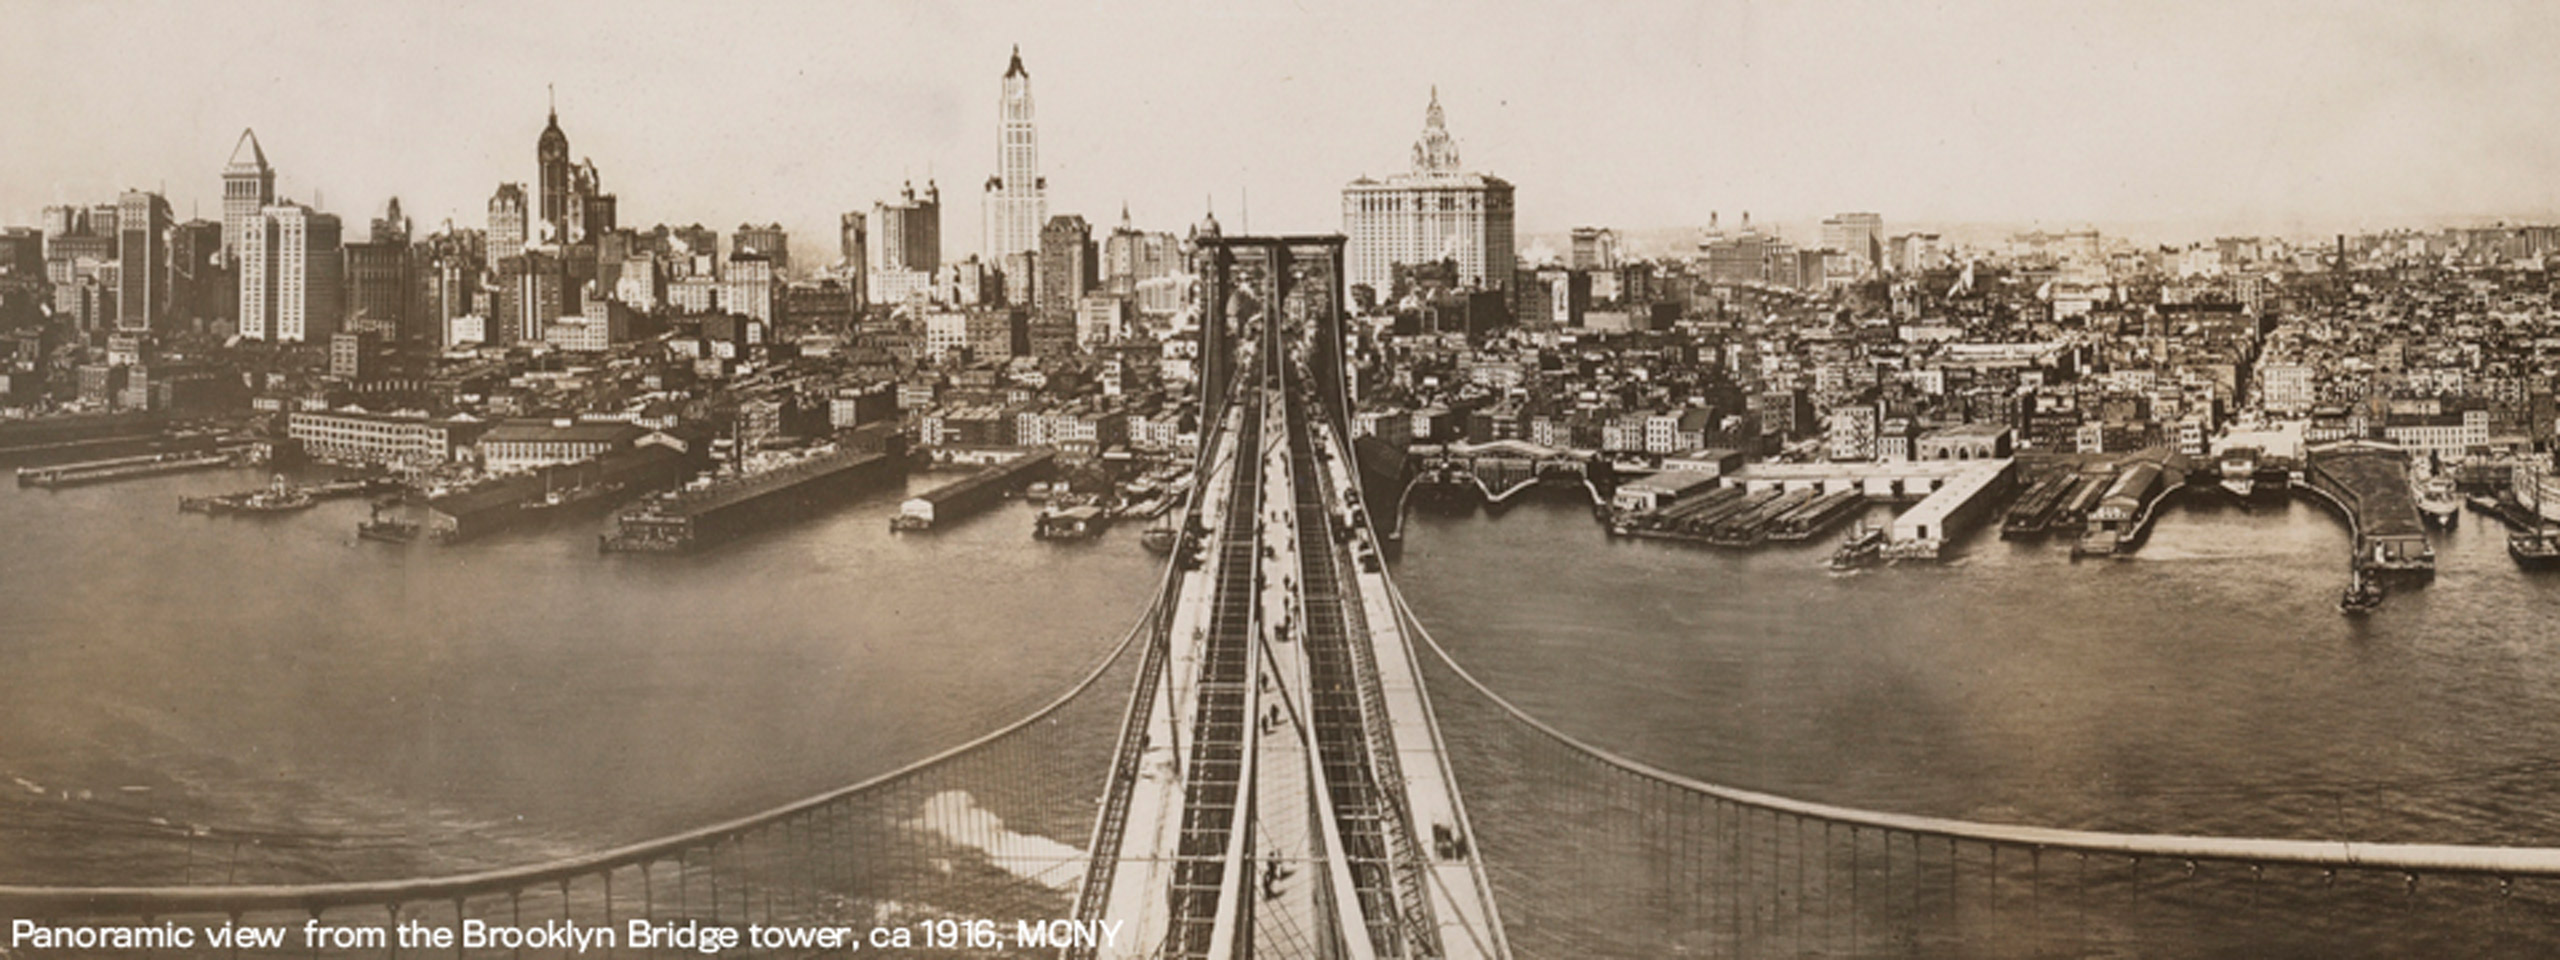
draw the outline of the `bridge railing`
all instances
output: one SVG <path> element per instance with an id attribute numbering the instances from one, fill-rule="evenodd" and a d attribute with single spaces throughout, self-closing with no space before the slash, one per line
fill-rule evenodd
<path id="1" fill-rule="evenodd" d="M 626 930 L 634 919 L 661 925 L 907 927 L 944 920 L 995 920 L 1010 938 L 1014 921 L 1067 917 L 1090 860 L 1083 849 L 1108 775 L 1128 688 L 1162 608 L 1155 603 L 1101 662 L 1058 698 L 1002 729 L 856 784 L 755 814 L 670 836 L 551 862 L 429 878 L 290 884 L 174 884 L 151 886 L 0 886 L 0 920 L 30 919 L 48 927 L 175 923 L 219 927 L 222 923 L 291 928 L 281 950 L 238 950 L 234 956 L 390 955 L 398 951 L 364 940 L 411 921 L 458 928 L 467 919 L 520 930 L 557 920 Z M 340 939 L 317 951 L 305 948 L 300 929 L 315 919 Z"/>
<path id="2" fill-rule="evenodd" d="M 1471 839 L 1485 859 L 1513 950 L 1519 957 L 1676 956 L 2178 957 L 2183 956 L 2551 956 L 2560 945 L 2560 849 L 2239 838 L 2054 829 L 1862 810 L 1719 785 L 1602 750 L 1529 714 L 1467 672 L 1408 610 L 1399 610 L 1415 640 L 1450 758 L 1473 816 Z"/>

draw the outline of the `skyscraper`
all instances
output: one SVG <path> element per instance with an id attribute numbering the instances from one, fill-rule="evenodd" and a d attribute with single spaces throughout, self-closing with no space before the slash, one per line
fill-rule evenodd
<path id="1" fill-rule="evenodd" d="M 1048 221 L 1042 230 L 1038 274 L 1038 300 L 1039 320 L 1045 325 L 1073 327 L 1079 300 L 1095 288 L 1096 268 L 1089 224 L 1079 215 L 1062 215 Z"/>
<path id="2" fill-rule="evenodd" d="M 1016 47 L 1002 84 L 998 173 L 987 180 L 984 193 L 985 243 L 984 260 L 990 263 L 1001 263 L 1012 253 L 1036 253 L 1040 247 L 1040 233 L 1048 218 L 1044 179 L 1039 174 L 1036 132 L 1029 78 Z"/>
<path id="3" fill-rule="evenodd" d="M 338 328 L 344 291 L 340 219 L 285 200 L 262 209 L 259 228 L 240 253 L 240 335 L 246 339 L 285 342 L 311 342 L 326 338 Z"/>
<path id="4" fill-rule="evenodd" d="M 172 222 L 170 207 L 162 195 L 130 189 L 121 195 L 118 206 L 118 300 L 117 323 L 120 330 L 144 332 L 160 329 L 166 321 L 170 302 L 168 236 Z"/>
<path id="5" fill-rule="evenodd" d="M 556 105 L 549 114 L 547 125 L 540 135 L 537 142 L 539 226 L 527 239 L 547 243 L 568 243 L 571 172 L 568 140 L 557 122 Z"/>
<path id="6" fill-rule="evenodd" d="M 1363 177 L 1350 183 L 1343 192 L 1343 223 L 1348 240 L 1346 284 L 1368 286 L 1381 301 L 1391 295 L 1396 266 L 1453 260 L 1460 285 L 1483 290 L 1507 290 L 1512 284 L 1515 265 L 1513 186 L 1501 178 L 1462 171 L 1457 146 L 1448 132 L 1435 89 L 1426 112 L 1426 127 L 1414 146 L 1410 172 L 1379 181 Z"/>
<path id="7" fill-rule="evenodd" d="M 899 201 L 876 203 L 872 215 L 868 294 L 872 303 L 896 303 L 930 287 L 934 272 L 940 268 L 940 221 L 938 188 L 930 181 L 921 195 L 909 185 L 902 188 Z"/>
<path id="8" fill-rule="evenodd" d="M 1884 267 L 1881 245 L 1883 237 L 1882 217 L 1875 213 L 1843 213 L 1823 220 L 1823 246 L 1829 251 L 1845 255 L 1859 274 L 1870 274 Z"/>
<path id="9" fill-rule="evenodd" d="M 387 341 L 399 341 L 408 331 L 407 313 L 414 280 L 409 245 L 404 241 L 384 240 L 378 236 L 374 241 L 344 245 L 346 328 L 350 331 L 373 334 Z"/>
<path id="10" fill-rule="evenodd" d="M 492 264 L 521 254 L 527 242 L 528 214 L 523 186 L 516 183 L 501 183 L 489 203 L 487 232 L 488 258 Z"/>
<path id="11" fill-rule="evenodd" d="M 275 174 L 265 157 L 253 130 L 244 129 L 224 170 L 223 254 L 227 260 L 238 261 L 252 233 L 262 229 L 262 210 L 275 200 Z"/>
<path id="12" fill-rule="evenodd" d="M 843 263 L 843 270 L 851 300 L 856 306 L 867 302 L 866 279 L 868 275 L 868 239 L 865 214 L 859 211 L 843 213 L 840 217 L 840 251 Z"/>

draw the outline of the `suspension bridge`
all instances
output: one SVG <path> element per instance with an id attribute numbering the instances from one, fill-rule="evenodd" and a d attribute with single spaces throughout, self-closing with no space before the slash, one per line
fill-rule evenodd
<path id="1" fill-rule="evenodd" d="M 1382 563 L 1346 437 L 1339 238 L 1221 238 L 1202 237 L 1205 443 L 1181 535 L 1154 600 L 1102 661 L 1054 701 L 1011 725 L 876 778 L 728 822 L 564 860 L 445 876 L 319 883 L 260 882 L 288 866 L 252 839 L 174 836 L 166 875 L 128 886 L 0 886 L 0 919 L 56 930 L 163 925 L 268 925 L 288 931 L 282 943 L 160 951 L 227 956 L 400 956 L 402 947 L 355 934 L 404 926 L 609 927 L 617 937 L 587 954 L 699 956 L 705 930 L 739 932 L 722 956 L 802 956 L 869 950 L 751 941 L 746 930 L 821 927 L 900 932 L 889 955 L 1207 958 L 2390 956 L 2544 956 L 2560 948 L 2560 849 L 2122 833 L 1968 821 L 1844 807 L 1727 786 L 1618 755 L 1544 723 L 1468 672 L 1412 613 Z M 555 957 L 568 948 L 455 945 L 408 954 Z M 356 932 L 313 946 L 304 927 Z"/>

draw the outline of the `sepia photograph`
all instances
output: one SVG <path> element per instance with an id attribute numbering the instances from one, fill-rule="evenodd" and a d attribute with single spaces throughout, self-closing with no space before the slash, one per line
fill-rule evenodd
<path id="1" fill-rule="evenodd" d="M 1059 960 L 1536 960 L 1540 958 L 2533 958 L 2560 955 L 2560 56 L 2560 5 L 2503 0 L 1173 2 L 0 0 L 0 688 L 0 958 L 1038 957 Z"/>

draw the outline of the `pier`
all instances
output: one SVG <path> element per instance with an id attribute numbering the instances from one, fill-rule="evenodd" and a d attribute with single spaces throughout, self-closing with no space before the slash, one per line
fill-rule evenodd
<path id="1" fill-rule="evenodd" d="M 681 553 L 732 537 L 771 519 L 797 514 L 817 505 L 902 474 L 905 462 L 903 452 L 835 449 L 745 476 L 719 479 L 702 486 L 652 497 L 616 516 L 614 531 L 599 536 L 600 552 Z"/>
<path id="2" fill-rule="evenodd" d="M 1047 479 L 1055 473 L 1056 450 L 1046 447 L 1031 449 L 1012 459 L 985 467 L 975 473 L 905 501 L 898 515 L 891 520 L 891 529 L 898 531 L 922 531 L 976 512 L 1002 499 L 1009 493 L 1033 482 Z"/>
<path id="3" fill-rule="evenodd" d="M 2362 440 L 2347 440 L 2312 446 L 2307 456 L 2302 487 L 2347 520 L 2352 534 L 2354 569 L 2367 572 L 2433 575 L 2436 560 L 2408 480 L 2408 454 L 2398 445 Z"/>
<path id="4" fill-rule="evenodd" d="M 440 542 L 455 542 L 557 515 L 582 514 L 678 484 L 702 464 L 696 458 L 667 446 L 644 443 L 630 450 L 611 453 L 593 459 L 545 467 L 531 472 L 497 478 L 466 489 L 440 494 L 428 500 L 424 532 Z"/>
<path id="5" fill-rule="evenodd" d="M 247 446 L 237 446 L 215 449 L 158 453 L 39 467 L 20 467 L 15 474 L 19 486 L 56 489 L 241 465 L 247 456 Z"/>

